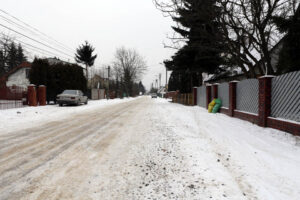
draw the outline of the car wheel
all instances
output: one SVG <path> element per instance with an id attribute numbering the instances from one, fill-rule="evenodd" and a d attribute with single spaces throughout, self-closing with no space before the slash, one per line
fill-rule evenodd
<path id="1" fill-rule="evenodd" d="M 87 105 L 88 104 L 88 100 L 84 103 Z"/>
<path id="2" fill-rule="evenodd" d="M 64 105 L 61 103 L 59 103 L 59 106 L 62 107 Z"/>

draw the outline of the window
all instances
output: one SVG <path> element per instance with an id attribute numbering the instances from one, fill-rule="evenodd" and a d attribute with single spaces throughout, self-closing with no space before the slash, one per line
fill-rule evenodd
<path id="1" fill-rule="evenodd" d="M 29 80 L 29 77 L 30 69 L 28 68 L 26 69 L 25 70 L 27 80 L 28 78 Z"/>

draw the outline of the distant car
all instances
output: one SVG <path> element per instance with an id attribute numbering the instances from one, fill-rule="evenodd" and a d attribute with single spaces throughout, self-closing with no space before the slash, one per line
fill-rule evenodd
<path id="1" fill-rule="evenodd" d="M 71 105 L 79 105 L 83 103 L 86 104 L 88 104 L 88 97 L 86 96 L 84 96 L 83 92 L 79 90 L 64 90 L 62 94 L 57 95 L 57 99 L 56 99 L 59 105 L 59 106 L 63 106 L 64 104 Z"/>
<path id="2" fill-rule="evenodd" d="M 157 94 L 156 93 L 152 93 L 151 96 L 151 98 L 157 98 Z"/>

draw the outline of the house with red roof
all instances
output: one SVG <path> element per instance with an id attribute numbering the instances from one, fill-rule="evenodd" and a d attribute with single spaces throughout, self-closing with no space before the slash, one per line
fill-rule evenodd
<path id="1" fill-rule="evenodd" d="M 29 78 L 29 74 L 31 67 L 31 63 L 27 62 L 24 62 L 18 66 L 15 67 L 7 73 L 0 77 L 0 87 L 7 87 L 16 86 L 24 88 L 28 88 L 27 87 L 30 83 Z"/>

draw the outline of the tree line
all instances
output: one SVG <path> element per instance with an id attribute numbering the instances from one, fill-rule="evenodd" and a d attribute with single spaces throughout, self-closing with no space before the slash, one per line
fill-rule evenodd
<path id="1" fill-rule="evenodd" d="M 114 91 L 116 96 L 122 97 L 125 96 L 137 96 L 140 92 L 145 93 L 145 89 L 141 81 L 143 75 L 147 68 L 147 65 L 145 60 L 136 50 L 123 47 L 116 49 L 114 59 L 112 62 L 112 69 L 109 65 L 108 74 L 108 78 L 106 88 L 107 90 Z M 86 41 L 85 43 L 81 45 L 77 48 L 75 58 L 78 63 L 83 63 L 86 67 L 86 76 L 89 79 L 88 67 L 89 68 L 94 65 L 94 63 L 97 57 L 97 54 L 94 54 L 95 48 L 90 44 Z"/>
<path id="2" fill-rule="evenodd" d="M 24 50 L 21 44 L 20 43 L 18 44 L 14 42 L 14 39 L 6 35 L 2 35 L 2 36 L 0 39 L 0 76 L 8 72 L 15 67 L 19 65 L 23 62 L 27 61 L 27 59 L 25 55 Z"/>
<path id="3" fill-rule="evenodd" d="M 165 14 L 172 17 L 175 23 L 173 27 L 174 34 L 168 37 L 172 43 L 164 46 L 177 49 L 177 51 L 171 59 L 164 62 L 166 67 L 173 72 L 170 79 L 169 89 L 178 89 L 184 92 L 190 92 L 193 86 L 198 86 L 202 84 L 202 73 L 215 74 L 219 74 L 227 72 L 242 71 L 245 76 L 249 78 L 256 78 L 265 74 L 279 74 L 300 69 L 299 63 L 294 63 L 294 60 L 300 60 L 294 55 L 299 55 L 299 3 L 297 0 L 212 0 L 172 0 L 168 1 L 154 0 L 155 5 Z M 280 60 L 277 66 L 272 66 L 272 55 L 271 49 L 283 38 L 284 43 L 280 55 Z"/>

